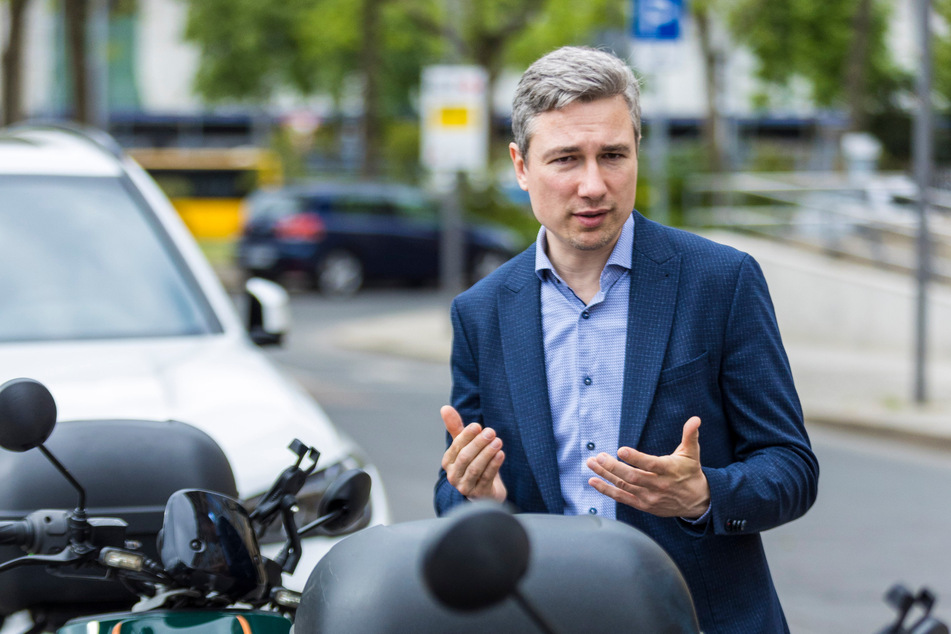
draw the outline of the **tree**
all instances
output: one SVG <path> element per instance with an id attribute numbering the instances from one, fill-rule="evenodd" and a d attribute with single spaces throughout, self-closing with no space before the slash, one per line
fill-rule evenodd
<path id="1" fill-rule="evenodd" d="M 728 18 L 734 40 L 749 48 L 757 59 L 759 77 L 769 84 L 786 85 L 796 76 L 805 79 L 811 88 L 813 100 L 821 107 L 845 107 L 849 120 L 849 127 L 854 130 L 867 129 L 872 113 L 893 106 L 897 95 L 909 84 L 909 77 L 893 61 L 885 39 L 891 8 L 889 0 L 787 0 L 780 2 L 769 0 L 737 0 L 729 5 Z"/>
<path id="2" fill-rule="evenodd" d="M 951 34 L 948 29 L 951 25 L 951 0 L 933 0 L 935 12 L 944 24 L 944 28 L 939 30 L 942 34 L 935 37 L 933 54 L 934 58 L 933 66 L 935 73 L 934 83 L 936 92 L 944 101 L 944 109 L 951 110 Z"/>
<path id="3" fill-rule="evenodd" d="M 89 0 L 63 0 L 63 5 L 67 34 L 69 68 L 72 82 L 73 119 L 79 123 L 89 125 L 94 123 L 94 110 L 91 98 L 92 92 L 90 88 L 88 27 L 89 19 Z"/>
<path id="4" fill-rule="evenodd" d="M 8 0 L 8 6 L 9 26 L 7 42 L 2 57 L 3 125 L 8 125 L 20 120 L 23 116 L 22 97 L 22 56 L 24 45 L 23 37 L 28 0 Z"/>
<path id="5" fill-rule="evenodd" d="M 723 3 L 716 0 L 694 0 L 690 7 L 696 24 L 701 53 L 706 92 L 705 100 L 707 113 L 703 127 L 703 133 L 710 171 L 719 172 L 725 170 L 726 164 L 723 120 L 719 106 L 722 87 L 720 80 L 724 61 L 727 53 L 716 40 L 715 33 L 721 15 L 725 10 Z"/>
<path id="6" fill-rule="evenodd" d="M 284 90 L 308 96 L 319 91 L 332 95 L 338 102 L 345 97 L 349 79 L 356 77 L 362 85 L 361 139 L 364 149 L 361 170 L 365 176 L 376 176 L 380 166 L 378 157 L 384 117 L 409 103 L 409 86 L 418 79 L 419 67 L 431 47 L 412 35 L 412 30 L 398 10 L 398 3 L 387 0 L 289 0 L 273 3 L 254 0 L 190 0 L 186 38 L 199 46 L 200 60 L 195 86 L 200 95 L 212 102 L 235 100 L 261 105 Z"/>
<path id="7" fill-rule="evenodd" d="M 597 25 L 620 22 L 617 0 L 594 0 L 581 6 L 557 0 L 473 0 L 450 5 L 449 0 L 297 0 L 270 3 L 254 0 L 190 0 L 186 38 L 198 45 L 201 59 L 195 87 L 208 101 L 242 100 L 261 104 L 281 90 L 291 89 L 305 95 L 320 91 L 342 98 L 349 80 L 356 77 L 362 85 L 363 106 L 362 131 L 364 154 L 363 174 L 372 175 L 378 171 L 383 122 L 399 114 L 410 112 L 423 65 L 448 59 L 485 66 L 493 83 L 507 63 L 524 61 L 561 44 L 587 37 Z"/>

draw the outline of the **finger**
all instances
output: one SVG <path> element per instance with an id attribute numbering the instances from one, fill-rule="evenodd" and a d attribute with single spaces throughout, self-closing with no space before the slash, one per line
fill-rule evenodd
<path id="1" fill-rule="evenodd" d="M 467 469 L 472 462 L 476 460 L 480 453 L 488 447 L 492 443 L 497 440 L 495 431 L 490 428 L 483 429 L 475 423 L 469 425 L 458 438 L 467 438 L 471 435 L 471 439 L 467 441 L 465 445 L 460 448 L 456 462 L 460 465 Z M 497 448 L 501 448 L 501 441 L 500 439 Z M 472 431 L 476 431 L 473 436 Z"/>
<path id="2" fill-rule="evenodd" d="M 630 447 L 620 447 L 617 453 L 619 460 L 640 471 L 646 473 L 658 473 L 662 471 L 664 467 L 662 457 L 655 456 L 638 451 Z"/>
<path id="3" fill-rule="evenodd" d="M 482 431 L 482 426 L 474 422 L 466 426 L 455 436 L 444 454 L 442 462 L 442 467 L 448 471 L 450 465 L 458 462 L 460 453 L 474 440 L 477 439 Z M 475 453 L 469 452 L 470 459 Z M 460 466 L 463 470 L 467 463 Z"/>
<path id="4" fill-rule="evenodd" d="M 474 486 L 474 491 L 479 497 L 492 496 L 495 486 L 495 481 L 499 476 L 500 469 L 504 461 L 505 457 L 504 451 L 499 450 L 494 453 L 486 464 Z"/>
<path id="5" fill-rule="evenodd" d="M 501 439 L 497 438 L 491 430 L 486 430 L 464 448 L 452 468 L 447 471 L 447 477 L 452 485 L 466 496 L 485 495 L 491 491 L 491 483 L 502 463 L 495 463 L 496 457 L 501 451 L 502 445 Z M 486 487 L 483 492 L 479 487 Z"/>
<path id="6" fill-rule="evenodd" d="M 491 469 L 491 463 L 502 448 L 502 442 L 500 438 L 495 437 L 484 446 L 469 462 L 466 468 L 464 479 L 469 482 L 471 482 L 473 486 L 477 486 L 478 481 L 486 477 L 486 471 Z M 488 473 L 488 479 L 494 478 L 494 473 Z M 467 451 L 478 444 L 476 443 L 471 443 Z"/>
<path id="7" fill-rule="evenodd" d="M 615 459 L 608 454 L 602 453 L 595 457 L 589 458 L 586 465 L 597 475 L 615 486 L 628 489 L 647 486 L 650 480 L 656 479 L 656 474 L 633 467 Z"/>
<path id="8" fill-rule="evenodd" d="M 643 510 L 643 505 L 640 499 L 635 495 L 625 490 L 612 485 L 599 478 L 589 478 L 589 485 L 596 489 L 600 493 L 622 504 Z"/>
<path id="9" fill-rule="evenodd" d="M 440 415 L 448 432 L 449 432 L 452 438 L 456 438 L 462 431 L 464 427 L 463 421 L 460 415 L 456 409 L 448 405 L 444 405 L 440 410 Z"/>
<path id="10" fill-rule="evenodd" d="M 699 439 L 699 430 L 701 423 L 701 418 L 694 416 L 687 420 L 683 428 L 682 441 L 680 445 L 675 452 L 689 457 L 699 461 L 700 452 Z"/>

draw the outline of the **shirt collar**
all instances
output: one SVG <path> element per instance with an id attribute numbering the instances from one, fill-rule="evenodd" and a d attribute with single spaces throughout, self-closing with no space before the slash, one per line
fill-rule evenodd
<path id="1" fill-rule="evenodd" d="M 632 255 L 634 231 L 634 221 L 632 213 L 623 224 L 621 233 L 615 246 L 606 264 L 605 269 L 612 266 L 617 266 L 630 271 L 632 264 Z M 547 271 L 557 278 L 557 274 L 547 254 L 547 230 L 541 225 L 536 240 L 535 265 L 536 275 L 544 282 Z"/>

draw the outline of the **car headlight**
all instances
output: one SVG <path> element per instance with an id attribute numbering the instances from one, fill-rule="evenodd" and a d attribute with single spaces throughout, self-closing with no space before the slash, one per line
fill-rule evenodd
<path id="1" fill-rule="evenodd" d="M 339 462 L 316 471 L 309 476 L 297 496 L 297 511 L 294 516 L 297 528 L 305 526 L 320 517 L 319 508 L 320 502 L 331 483 L 341 474 L 350 469 L 365 467 L 364 462 L 352 455 Z M 282 521 L 274 521 L 258 539 L 260 544 L 283 543 L 287 540 Z M 372 504 L 369 500 L 362 516 L 350 530 L 355 531 L 368 526 L 372 515 Z M 253 511 L 265 495 L 261 494 L 246 500 L 245 506 L 249 511 Z M 321 528 L 317 528 L 307 535 L 322 535 Z"/>

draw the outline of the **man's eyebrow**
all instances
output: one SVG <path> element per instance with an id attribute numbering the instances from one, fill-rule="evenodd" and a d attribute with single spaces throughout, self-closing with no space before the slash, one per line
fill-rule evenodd
<path id="1" fill-rule="evenodd" d="M 603 146 L 601 149 L 601 153 L 629 153 L 631 149 L 630 145 L 621 143 L 623 144 L 615 144 Z"/>
<path id="2" fill-rule="evenodd" d="M 558 156 L 575 154 L 581 151 L 580 146 L 562 146 L 553 148 L 542 154 L 541 159 L 545 161 Z M 630 145 L 623 143 L 619 144 L 611 144 L 603 146 L 599 149 L 599 153 L 629 153 L 632 151 Z"/>
<path id="3" fill-rule="evenodd" d="M 541 156 L 541 160 L 547 160 L 554 157 L 564 155 L 573 154 L 580 151 L 580 147 L 576 146 L 563 146 L 550 149 Z"/>

